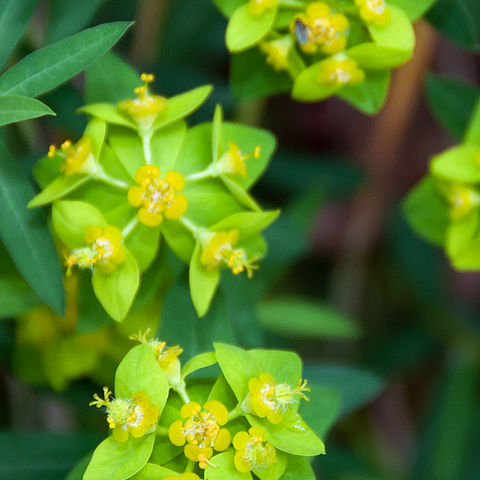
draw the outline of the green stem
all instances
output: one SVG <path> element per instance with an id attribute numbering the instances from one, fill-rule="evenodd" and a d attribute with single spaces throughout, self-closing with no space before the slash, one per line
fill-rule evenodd
<path id="1" fill-rule="evenodd" d="M 157 425 L 157 427 L 155 433 L 156 435 L 161 436 L 167 436 L 168 434 L 168 428 Z"/>
<path id="2" fill-rule="evenodd" d="M 193 222 L 182 216 L 178 219 L 192 234 L 195 238 L 197 238 L 200 228 L 193 223 Z"/>
<path id="3" fill-rule="evenodd" d="M 144 153 L 144 156 L 146 164 L 152 164 L 151 144 L 152 132 L 153 134 L 152 130 L 147 132 L 143 133 L 140 134 L 142 140 L 142 144 Z"/>
<path id="4" fill-rule="evenodd" d="M 137 214 L 135 217 L 133 217 L 131 221 L 126 225 L 122 231 L 122 235 L 124 239 L 125 238 L 129 236 L 137 226 L 139 221 L 138 218 Z"/>
<path id="5" fill-rule="evenodd" d="M 242 408 L 241 409 L 241 404 L 238 404 L 233 410 L 229 412 L 228 416 L 228 420 L 229 422 L 245 414 L 244 413 L 244 412 Z"/>
<path id="6" fill-rule="evenodd" d="M 105 183 L 110 185 L 121 189 L 126 190 L 130 187 L 128 184 L 120 180 L 118 180 L 112 177 L 107 174 L 102 170 L 100 171 L 94 175 L 94 178 Z"/>
<path id="7" fill-rule="evenodd" d="M 184 473 L 191 472 L 193 472 L 195 467 L 195 463 L 191 461 L 190 460 L 186 466 Z"/>
<path id="8" fill-rule="evenodd" d="M 211 166 L 206 169 L 200 172 L 190 175 L 185 178 L 185 180 L 190 181 L 195 181 L 207 178 L 214 176 L 216 176 L 214 171 Z"/>
<path id="9" fill-rule="evenodd" d="M 303 9 L 307 6 L 306 5 L 305 3 L 298 0 L 280 0 L 279 3 L 279 7 L 297 9 Z"/>
<path id="10" fill-rule="evenodd" d="M 190 399 L 187 393 L 185 388 L 185 384 L 184 383 L 176 386 L 171 387 L 178 393 L 178 394 L 182 399 L 184 403 L 189 403 L 190 401 Z"/>

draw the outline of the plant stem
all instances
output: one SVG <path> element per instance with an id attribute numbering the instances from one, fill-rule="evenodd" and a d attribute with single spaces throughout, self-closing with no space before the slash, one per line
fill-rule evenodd
<path id="1" fill-rule="evenodd" d="M 134 217 L 133 217 L 131 221 L 126 225 L 122 231 L 122 235 L 124 239 L 125 238 L 129 236 L 131 234 L 138 224 L 139 220 L 137 215 Z"/>
<path id="2" fill-rule="evenodd" d="M 152 132 L 151 131 L 144 133 L 140 134 L 142 140 L 142 144 L 144 153 L 144 156 L 146 164 L 152 164 L 151 145 L 150 146 L 152 136 Z"/>
<path id="3" fill-rule="evenodd" d="M 279 3 L 279 7 L 287 8 L 300 9 L 304 9 L 306 5 L 302 2 L 298 0 L 280 0 Z"/>
<path id="4" fill-rule="evenodd" d="M 200 229 L 192 222 L 183 216 L 178 219 L 192 234 L 196 239 Z"/>
<path id="5" fill-rule="evenodd" d="M 168 428 L 166 427 L 158 426 L 158 424 L 155 433 L 156 435 L 161 436 L 167 436 L 168 434 Z"/>
<path id="6" fill-rule="evenodd" d="M 190 399 L 186 391 L 184 382 L 181 384 L 173 387 L 173 388 L 178 394 L 182 399 L 184 403 L 189 403 L 190 401 Z"/>
<path id="7" fill-rule="evenodd" d="M 122 189 L 127 190 L 129 187 L 129 185 L 122 181 L 114 178 L 105 173 L 102 169 L 100 172 L 96 173 L 94 177 L 94 178 L 112 186 Z"/>
<path id="8" fill-rule="evenodd" d="M 193 471 L 195 467 L 195 463 L 191 461 L 189 461 L 185 469 L 185 473 L 189 472 L 193 472 Z"/>
<path id="9" fill-rule="evenodd" d="M 211 166 L 206 169 L 200 172 L 190 175 L 189 176 L 185 178 L 185 180 L 192 181 L 200 180 L 205 178 L 209 178 L 210 177 L 215 176 L 215 173 Z"/>
<path id="10" fill-rule="evenodd" d="M 233 410 L 228 413 L 228 421 L 231 421 L 239 417 L 240 416 L 244 415 L 244 412 L 242 408 L 241 409 L 241 404 L 238 404 Z"/>

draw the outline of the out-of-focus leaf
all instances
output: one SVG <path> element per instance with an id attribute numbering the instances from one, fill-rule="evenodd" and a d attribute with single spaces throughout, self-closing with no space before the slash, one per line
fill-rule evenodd
<path id="1" fill-rule="evenodd" d="M 40 304 L 41 302 L 37 295 L 34 293 L 24 279 L 17 275 L 13 276 L 9 275 L 0 275 L 0 319 L 18 315 L 24 313 L 30 309 Z"/>
<path id="2" fill-rule="evenodd" d="M 126 22 L 115 22 L 88 29 L 82 32 L 36 51 L 27 56 L 11 68 L 0 77 L 0 94 L 4 95 L 13 94 L 35 97 L 49 91 L 65 82 L 80 72 L 92 62 L 110 49 L 125 33 L 132 23 Z"/>
<path id="3" fill-rule="evenodd" d="M 105 0 L 53 0 L 50 4 L 49 17 L 49 21 L 47 33 L 47 39 L 49 43 L 54 42 L 78 32 L 88 24 L 101 4 Z"/>
<path id="4" fill-rule="evenodd" d="M 26 206 L 28 202 L 34 195 L 34 191 L 28 180 L 23 174 L 20 168 L 2 143 L 0 143 L 0 202 L 2 206 L 2 217 L 0 223 L 0 235 L 11 256 L 19 270 L 38 295 L 58 313 L 63 313 L 64 307 L 64 295 L 61 268 L 55 248 L 48 229 L 45 212 L 28 210 Z"/>
<path id="5" fill-rule="evenodd" d="M 398 6 L 403 9 L 408 16 L 412 21 L 416 20 L 424 14 L 437 0 L 389 0 L 389 4 Z"/>
<path id="6" fill-rule="evenodd" d="M 37 5 L 38 0 L 4 0 L 1 2 L 0 17 L 0 68 L 1 68 L 23 34 L 29 20 Z"/>
<path id="7" fill-rule="evenodd" d="M 458 141 L 462 138 L 470 119 L 475 105 L 480 96 L 480 87 L 455 79 L 438 75 L 430 74 L 427 78 L 426 86 L 427 98 L 429 105 L 437 119 L 448 132 Z"/>

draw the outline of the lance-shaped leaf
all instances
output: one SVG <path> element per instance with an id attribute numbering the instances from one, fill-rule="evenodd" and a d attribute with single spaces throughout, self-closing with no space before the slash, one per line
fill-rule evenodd
<path id="1" fill-rule="evenodd" d="M 0 78 L 0 94 L 5 95 L 14 94 L 35 97 L 51 90 L 78 74 L 92 62 L 110 49 L 124 34 L 132 23 L 126 22 L 115 22 L 94 27 L 43 48 L 28 55 L 6 72 Z"/>
<path id="2" fill-rule="evenodd" d="M 0 222 L 0 236 L 19 270 L 38 295 L 57 312 L 63 313 L 64 307 L 64 295 L 61 270 L 56 251 L 48 230 L 46 218 L 44 212 L 27 210 L 26 206 L 29 200 L 35 194 L 32 187 L 18 165 L 11 156 L 1 141 L 0 143 L 0 201 L 2 205 L 2 216 Z"/>
<path id="3" fill-rule="evenodd" d="M 41 102 L 32 98 L 16 95 L 8 95 L 6 96 L 0 96 L 0 126 L 1 126 L 47 115 L 56 115 L 48 106 Z"/>

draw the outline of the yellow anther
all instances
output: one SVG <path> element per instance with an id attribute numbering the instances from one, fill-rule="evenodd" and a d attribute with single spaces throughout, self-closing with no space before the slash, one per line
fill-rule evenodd
<path id="1" fill-rule="evenodd" d="M 339 87 L 346 85 L 354 85 L 363 82 L 365 78 L 365 74 L 363 70 L 359 69 L 357 64 L 354 60 L 347 58 L 341 59 L 331 58 L 322 62 L 320 66 L 321 68 L 317 76 L 318 83 L 325 85 L 335 85 Z"/>
<path id="2" fill-rule="evenodd" d="M 292 48 L 292 41 L 289 35 L 282 38 L 275 40 L 262 42 L 260 45 L 260 49 L 266 56 L 266 63 L 272 66 L 275 70 L 279 71 L 288 69 L 288 60 L 289 54 Z"/>
<path id="3" fill-rule="evenodd" d="M 355 3 L 359 9 L 360 17 L 366 22 L 375 24 L 379 26 L 384 26 L 388 24 L 391 17 L 390 12 L 386 4 L 385 0 L 355 0 Z"/>
<path id="4" fill-rule="evenodd" d="M 148 73 L 142 73 L 140 78 L 146 85 L 155 81 L 155 77 L 154 74 Z"/>
<path id="5" fill-rule="evenodd" d="M 49 150 L 47 155 L 48 155 L 49 158 L 53 158 L 56 154 L 57 153 L 57 149 L 55 145 L 54 146 L 53 144 L 49 146 Z"/>
<path id="6" fill-rule="evenodd" d="M 220 158 L 215 165 L 215 171 L 219 173 L 237 175 L 246 178 L 248 173 L 246 167 L 246 161 L 253 157 L 257 159 L 260 157 L 261 151 L 261 146 L 256 146 L 252 153 L 244 154 L 241 150 L 238 145 L 230 141 L 228 144 L 228 149 Z"/>

